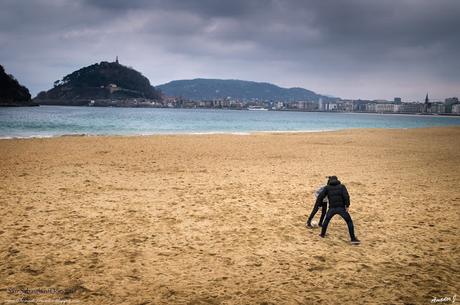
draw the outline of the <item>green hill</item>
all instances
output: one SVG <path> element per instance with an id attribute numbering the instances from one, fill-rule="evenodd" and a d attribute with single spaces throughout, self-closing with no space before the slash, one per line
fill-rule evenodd
<path id="1" fill-rule="evenodd" d="M 329 100 L 336 99 L 330 97 L 317 94 L 315 92 L 301 88 L 284 88 L 268 83 L 248 81 L 236 80 L 208 79 L 193 79 L 191 80 L 178 80 L 157 86 L 165 95 L 181 97 L 192 100 L 212 100 L 230 97 L 236 99 L 249 100 L 253 99 L 275 101 L 279 100 L 286 101 L 303 101 L 308 100 L 313 101 L 317 101 L 321 98 L 324 100 Z"/>
<path id="2" fill-rule="evenodd" d="M 110 99 L 112 100 L 134 98 L 160 99 L 160 92 L 152 87 L 148 79 L 139 72 L 129 67 L 122 65 L 117 62 L 101 62 L 83 68 L 76 71 L 55 82 L 53 88 L 45 92 L 38 93 L 36 99 L 39 103 L 44 104 L 78 105 L 79 101 L 105 99 Z"/>
<path id="3" fill-rule="evenodd" d="M 3 68 L 0 64 L 0 106 L 31 106 L 36 105 L 31 102 L 31 96 L 28 89 L 20 84 L 12 75 L 8 75 Z"/>

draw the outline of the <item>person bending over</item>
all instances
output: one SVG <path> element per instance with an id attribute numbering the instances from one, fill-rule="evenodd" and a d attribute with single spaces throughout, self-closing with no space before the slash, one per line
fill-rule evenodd
<path id="1" fill-rule="evenodd" d="M 320 207 L 321 209 L 321 214 L 320 219 L 318 225 L 321 227 L 327 211 L 327 198 L 325 197 L 318 206 L 317 202 L 315 202 L 312 212 L 311 212 L 305 225 L 309 228 L 313 228 L 311 222 L 318 211 Z M 326 185 L 321 185 L 315 192 L 316 199 L 318 197 L 321 192 L 322 192 Z"/>
<path id="2" fill-rule="evenodd" d="M 331 176 L 329 179 L 328 184 L 318 196 L 317 199 L 316 204 L 321 203 L 326 196 L 329 202 L 329 209 L 327 212 L 326 217 L 322 225 L 322 228 L 320 236 L 323 238 L 325 237 L 328 225 L 331 219 L 334 215 L 338 214 L 346 221 L 348 228 L 352 244 L 359 244 L 360 242 L 356 237 L 354 233 L 354 229 L 353 222 L 350 215 L 348 211 L 350 204 L 350 200 L 348 192 L 345 186 L 340 182 L 336 176 Z"/>

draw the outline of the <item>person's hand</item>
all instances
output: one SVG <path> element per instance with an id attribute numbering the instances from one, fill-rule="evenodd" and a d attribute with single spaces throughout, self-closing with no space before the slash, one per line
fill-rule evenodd
<path id="1" fill-rule="evenodd" d="M 346 207 L 346 211 L 348 212 L 349 211 L 349 207 Z"/>

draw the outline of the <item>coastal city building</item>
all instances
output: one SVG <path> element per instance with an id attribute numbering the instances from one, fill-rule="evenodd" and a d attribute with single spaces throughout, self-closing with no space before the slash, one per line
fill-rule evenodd
<path id="1" fill-rule="evenodd" d="M 376 104 L 375 107 L 375 111 L 380 113 L 389 112 L 395 112 L 395 104 L 385 103 L 381 103 L 383 104 Z"/>
<path id="2" fill-rule="evenodd" d="M 435 102 L 431 104 L 430 113 L 440 114 L 445 113 L 445 107 L 444 103 L 440 102 Z"/>
<path id="3" fill-rule="evenodd" d="M 450 98 L 446 98 L 444 104 L 445 102 L 445 112 L 448 113 L 452 113 L 452 111 L 453 105 L 454 105 L 459 103 L 459 99 L 456 97 L 452 97 Z"/>
<path id="4" fill-rule="evenodd" d="M 374 100 L 328 99 L 293 101 L 279 100 L 237 99 L 229 97 L 211 100 L 189 100 L 178 97 L 173 97 L 163 96 L 161 100 L 137 99 L 125 99 L 118 102 L 102 100 L 88 101 L 87 104 L 93 106 L 105 106 L 109 105 L 127 107 L 131 106 L 140 107 L 173 108 L 206 108 L 242 110 L 247 109 L 270 110 L 275 111 L 336 112 L 350 112 L 390 114 L 394 113 L 413 114 L 433 114 L 438 115 L 449 114 L 460 115 L 460 103 L 457 97 L 447 98 L 443 101 L 436 100 L 431 102 L 427 93 L 423 103 L 419 102 L 403 102 L 401 98 L 395 97 L 393 101 L 383 100 Z M 109 84 L 108 89 L 112 91 L 116 91 L 120 89 L 116 84 Z"/>
<path id="5" fill-rule="evenodd" d="M 451 113 L 456 114 L 460 114 L 460 104 L 457 103 L 457 104 L 452 105 L 451 109 Z"/>

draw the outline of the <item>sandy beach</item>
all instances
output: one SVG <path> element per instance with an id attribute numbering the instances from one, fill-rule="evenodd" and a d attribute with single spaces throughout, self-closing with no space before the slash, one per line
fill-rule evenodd
<path id="1" fill-rule="evenodd" d="M 311 133 L 234 135 L 190 135 L 127 137 L 70 137 L 0 140 L 0 223 L 0 303 L 15 304 L 21 297 L 33 304 L 45 299 L 65 300 L 75 304 L 266 304 L 432 304 L 432 299 L 460 295 L 460 187 L 460 127 L 395 130 L 377 129 Z M 304 223 L 314 203 L 314 190 L 326 181 L 326 175 L 336 175 L 347 187 L 351 197 L 350 211 L 361 246 L 350 246 L 346 223 L 338 216 L 332 220 L 326 239 L 319 238 L 319 229 L 306 229 Z M 57 289 L 53 291 L 36 291 L 32 289 Z"/>

